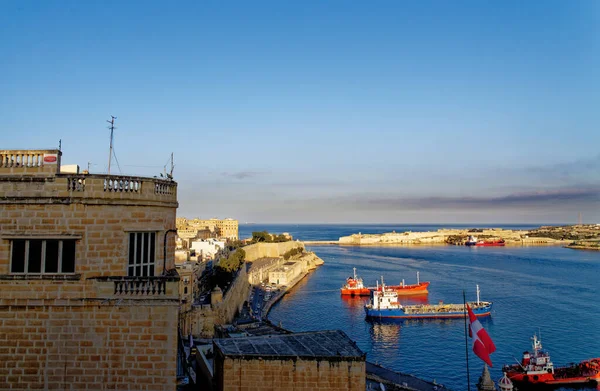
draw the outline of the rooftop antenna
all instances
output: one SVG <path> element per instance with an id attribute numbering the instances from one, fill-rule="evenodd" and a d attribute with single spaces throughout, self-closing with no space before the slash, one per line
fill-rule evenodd
<path id="1" fill-rule="evenodd" d="M 60 138 L 59 141 L 59 145 L 58 148 L 60 152 L 61 150 L 62 141 Z"/>
<path id="2" fill-rule="evenodd" d="M 171 165 L 169 177 L 171 179 L 173 179 L 173 175 L 174 165 L 173 157 L 174 155 L 172 151 L 171 156 L 171 157 L 170 161 Z"/>
<path id="3" fill-rule="evenodd" d="M 109 128 L 111 130 L 110 137 L 110 147 L 109 154 L 108 171 L 108 175 L 110 175 L 111 164 L 113 151 L 113 138 L 114 128 L 115 130 L 114 122 L 117 117 L 111 115 L 111 120 L 107 120 L 107 122 L 111 124 Z"/>

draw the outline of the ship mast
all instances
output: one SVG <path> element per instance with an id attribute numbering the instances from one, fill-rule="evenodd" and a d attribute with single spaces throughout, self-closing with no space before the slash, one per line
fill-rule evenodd
<path id="1" fill-rule="evenodd" d="M 354 266 L 353 270 L 354 274 L 354 280 L 358 279 L 357 278 L 356 273 L 356 269 Z"/>
<path id="2" fill-rule="evenodd" d="M 477 295 L 477 305 L 481 304 L 480 303 L 480 292 L 479 285 L 476 285 Z"/>
<path id="3" fill-rule="evenodd" d="M 417 285 L 420 285 L 419 272 L 418 270 L 417 273 Z"/>

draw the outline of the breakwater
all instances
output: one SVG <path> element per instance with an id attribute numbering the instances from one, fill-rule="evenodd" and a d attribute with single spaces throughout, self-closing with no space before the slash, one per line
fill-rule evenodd
<path id="1" fill-rule="evenodd" d="M 482 240 L 504 240 L 506 246 L 549 246 L 560 245 L 575 248 L 596 249 L 596 245 L 600 237 L 600 225 L 592 225 L 560 226 L 542 226 L 537 228 L 525 229 L 497 228 L 492 227 L 482 228 L 440 228 L 436 230 L 420 231 L 409 230 L 401 232 L 396 231 L 377 233 L 355 233 L 348 235 L 340 236 L 338 240 L 316 240 L 304 241 L 308 245 L 353 245 L 366 246 L 373 245 L 377 246 L 388 245 L 464 245 L 470 236 Z"/>
<path id="2" fill-rule="evenodd" d="M 361 234 L 361 233 L 340 237 L 338 241 L 339 245 L 443 245 L 447 244 L 462 245 L 466 242 L 470 235 L 482 240 L 490 240 L 501 239 L 505 241 L 506 245 L 556 245 L 567 244 L 569 241 L 545 237 L 529 237 L 529 231 L 509 230 L 498 228 L 490 229 L 440 229 L 436 231 L 418 232 L 407 231 L 405 232 L 391 232 L 380 234 Z"/>
<path id="3" fill-rule="evenodd" d="M 298 237 L 303 239 L 304 244 L 312 246 L 337 245 L 359 246 L 406 245 L 464 245 L 470 235 L 480 240 L 486 240 L 503 239 L 507 246 L 566 246 L 576 241 L 589 241 L 600 240 L 600 224 L 549 226 L 495 226 L 474 227 L 470 226 L 448 227 L 437 225 L 396 226 L 392 225 L 367 225 L 363 226 L 355 225 L 348 226 L 342 225 L 309 225 L 303 230 L 302 226 L 284 228 L 293 232 Z M 335 236 L 336 231 L 343 235 Z"/>

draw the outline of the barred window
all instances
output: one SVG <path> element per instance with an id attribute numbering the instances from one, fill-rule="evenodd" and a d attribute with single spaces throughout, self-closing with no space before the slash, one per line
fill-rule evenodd
<path id="1" fill-rule="evenodd" d="M 155 244 L 156 232 L 133 232 L 129 234 L 129 253 L 128 276 L 154 276 L 155 262 Z"/>
<path id="2" fill-rule="evenodd" d="M 75 273 L 75 244 L 76 240 L 70 239 L 58 240 L 60 239 L 17 239 L 12 240 L 11 253 L 11 273 L 49 274 L 66 273 Z"/>

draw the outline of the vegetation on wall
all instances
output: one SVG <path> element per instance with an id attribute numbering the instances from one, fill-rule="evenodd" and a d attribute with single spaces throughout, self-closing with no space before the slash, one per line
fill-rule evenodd
<path id="1" fill-rule="evenodd" d="M 287 235 L 279 234 L 272 234 L 266 231 L 259 231 L 257 232 L 252 232 L 252 237 L 251 242 L 252 244 L 262 242 L 267 243 L 271 243 L 286 242 L 292 240 L 291 236 Z"/>
<path id="2" fill-rule="evenodd" d="M 241 268 L 244 263 L 245 257 L 245 250 L 238 248 L 234 251 L 229 253 L 229 257 L 220 259 L 214 269 L 212 283 L 213 287 L 217 285 L 223 288 L 231 283 L 237 271 Z"/>
<path id="3" fill-rule="evenodd" d="M 302 254 L 304 252 L 304 248 L 302 247 L 297 247 L 290 250 L 283 254 L 283 258 L 286 260 L 287 260 L 294 256 L 298 254 Z"/>

